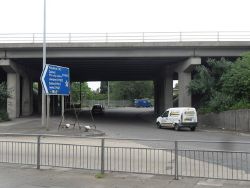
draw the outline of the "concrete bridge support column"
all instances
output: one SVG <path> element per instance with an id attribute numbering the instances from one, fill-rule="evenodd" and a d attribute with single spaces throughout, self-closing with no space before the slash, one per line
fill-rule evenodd
<path id="1" fill-rule="evenodd" d="M 191 73 L 181 72 L 180 71 L 178 75 L 179 79 L 179 94 L 178 98 L 179 96 L 178 104 L 179 102 L 178 106 L 181 107 L 190 107 L 192 105 L 191 100 L 191 96 L 188 92 L 188 86 L 191 80 Z"/>
<path id="2" fill-rule="evenodd" d="M 164 80 L 165 84 L 164 82 L 164 103 L 165 101 L 164 106 L 164 111 L 168 108 L 174 107 L 173 106 L 173 78 L 172 74 L 168 74 L 168 76 L 167 74 Z"/>
<path id="3" fill-rule="evenodd" d="M 16 118 L 20 116 L 20 75 L 17 73 L 8 73 L 7 76 L 7 88 L 10 92 L 11 97 L 7 99 L 7 111 L 10 119 L 11 118 Z"/>
<path id="4" fill-rule="evenodd" d="M 157 115 L 159 114 L 159 106 L 158 108 L 159 104 L 159 93 L 158 84 L 158 80 L 154 80 L 154 114 Z"/>
<path id="5" fill-rule="evenodd" d="M 23 77 L 22 82 L 22 115 L 24 116 L 28 116 L 32 114 L 33 112 L 33 84 L 31 79 L 27 77 Z"/>
<path id="6" fill-rule="evenodd" d="M 166 109 L 172 107 L 173 105 L 173 82 L 172 75 L 168 75 L 164 78 L 161 78 L 156 80 L 155 83 L 155 114 L 159 115 L 163 113 Z"/>
<path id="7" fill-rule="evenodd" d="M 191 96 L 188 91 L 188 86 L 191 80 L 191 73 L 195 66 L 200 65 L 201 63 L 201 58 L 199 57 L 191 57 L 182 63 L 178 68 L 177 73 L 178 71 L 178 75 L 179 83 L 178 81 L 179 87 L 179 94 L 178 98 L 179 103 L 178 106 L 181 107 L 188 107 L 192 106 Z"/>
<path id="8" fill-rule="evenodd" d="M 33 110 L 33 99 L 32 82 L 30 78 L 30 75 L 26 73 L 24 67 L 14 62 L 9 59 L 1 59 L 0 61 L 0 65 L 4 70 L 7 74 L 7 88 L 10 92 L 11 97 L 7 99 L 7 111 L 8 113 L 10 118 L 16 118 L 20 116 L 21 115 L 31 115 L 31 114 Z"/>

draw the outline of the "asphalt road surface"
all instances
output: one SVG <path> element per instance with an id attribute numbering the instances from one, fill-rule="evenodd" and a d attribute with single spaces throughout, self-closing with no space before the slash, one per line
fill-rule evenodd
<path id="1" fill-rule="evenodd" d="M 243 141 L 247 142 L 250 141 L 250 134 L 237 134 L 234 132 L 225 131 L 217 130 L 210 130 L 198 128 L 195 132 L 191 132 L 188 128 L 180 131 L 175 131 L 172 129 L 160 129 L 156 128 L 155 123 L 156 118 L 153 114 L 153 108 L 115 108 L 113 109 L 106 109 L 103 115 L 94 116 L 94 122 L 97 128 L 98 129 L 104 131 L 108 137 L 123 138 L 129 138 L 152 139 L 166 139 L 171 141 L 180 140 L 190 140 L 213 141 Z M 79 114 L 80 123 L 85 124 L 91 124 L 91 117 L 88 111 L 86 110 Z"/>

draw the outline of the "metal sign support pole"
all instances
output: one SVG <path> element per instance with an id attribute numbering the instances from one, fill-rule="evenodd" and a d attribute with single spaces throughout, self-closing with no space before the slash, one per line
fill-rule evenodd
<path id="1" fill-rule="evenodd" d="M 44 0 L 44 18 L 43 29 L 44 27 L 43 36 L 43 69 L 45 68 L 46 64 L 46 0 Z M 45 127 L 46 111 L 46 97 L 44 89 L 42 91 L 42 126 Z"/>
<path id="2" fill-rule="evenodd" d="M 47 99 L 47 119 L 46 126 L 46 130 L 49 131 L 50 115 L 50 97 L 48 94 Z"/>
<path id="3" fill-rule="evenodd" d="M 61 103 L 61 110 L 62 122 L 64 122 L 64 112 L 65 106 L 64 99 L 64 95 L 62 95 L 61 100 L 62 100 Z"/>

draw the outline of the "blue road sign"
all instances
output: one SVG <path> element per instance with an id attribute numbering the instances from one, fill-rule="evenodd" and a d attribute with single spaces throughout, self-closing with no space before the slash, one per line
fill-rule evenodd
<path id="1" fill-rule="evenodd" d="M 46 64 L 41 76 L 41 82 L 44 89 L 46 95 L 69 95 L 70 93 L 70 83 L 69 68 L 65 67 L 58 66 L 54 65 Z"/>

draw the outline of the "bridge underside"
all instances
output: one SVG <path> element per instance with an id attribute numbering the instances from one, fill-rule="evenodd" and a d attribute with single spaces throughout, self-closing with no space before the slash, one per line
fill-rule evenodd
<path id="1" fill-rule="evenodd" d="M 192 106 L 191 97 L 188 93 L 187 87 L 191 79 L 191 74 L 195 66 L 199 65 L 209 57 L 217 57 L 215 58 L 225 57 L 234 58 L 239 56 L 244 52 L 250 50 L 250 43 L 206 43 L 147 43 L 143 44 L 139 43 L 112 44 L 48 44 L 47 53 L 47 64 L 51 64 L 69 67 L 71 81 L 112 81 L 135 80 L 150 80 L 154 81 L 155 102 L 154 107 L 157 114 L 161 113 L 167 108 L 173 106 L 173 80 L 179 80 L 179 106 Z M 6 80 L 8 88 L 12 91 L 12 97 L 7 100 L 7 110 L 11 118 L 15 118 L 21 115 L 30 115 L 33 111 L 33 100 L 32 83 L 36 82 L 40 83 L 40 77 L 42 69 L 42 48 L 41 44 L 0 44 L 0 81 Z M 40 102 L 41 92 L 41 85 L 39 83 L 38 93 Z"/>
<path id="2" fill-rule="evenodd" d="M 153 80 L 158 77 L 161 73 L 163 69 L 166 69 L 166 66 L 173 66 L 180 62 L 184 61 L 187 58 L 71 58 L 55 59 L 47 58 L 47 64 L 50 64 L 68 67 L 70 68 L 70 73 L 71 81 L 106 81 L 104 80 L 111 81 L 134 80 Z M 21 65 L 26 71 L 30 72 L 33 80 L 35 81 L 39 81 L 42 68 L 42 59 L 12 59 L 12 61 L 16 63 Z"/>

